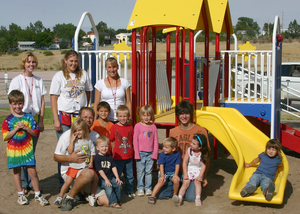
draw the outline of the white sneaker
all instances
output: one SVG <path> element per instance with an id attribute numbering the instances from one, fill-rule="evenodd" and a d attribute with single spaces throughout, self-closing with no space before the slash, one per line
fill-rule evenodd
<path id="1" fill-rule="evenodd" d="M 44 198 L 43 197 L 41 194 L 37 196 L 35 196 L 35 201 L 37 201 L 43 206 L 47 205 L 50 203 Z"/>
<path id="2" fill-rule="evenodd" d="M 54 202 L 54 205 L 60 206 L 62 203 L 63 198 L 59 196 L 58 196 Z"/>
<path id="3" fill-rule="evenodd" d="M 145 192 L 146 196 L 151 196 L 152 194 L 152 190 L 151 189 L 147 189 Z"/>
<path id="4" fill-rule="evenodd" d="M 137 195 L 137 196 L 142 197 L 140 196 L 144 196 L 144 190 L 138 190 Z"/>
<path id="5" fill-rule="evenodd" d="M 90 206 L 95 207 L 96 199 L 96 197 L 90 195 L 86 198 L 90 205 Z"/>
<path id="6" fill-rule="evenodd" d="M 25 195 L 24 194 L 20 194 L 18 197 L 18 203 L 21 205 L 27 205 L 28 203 L 28 201 Z"/>

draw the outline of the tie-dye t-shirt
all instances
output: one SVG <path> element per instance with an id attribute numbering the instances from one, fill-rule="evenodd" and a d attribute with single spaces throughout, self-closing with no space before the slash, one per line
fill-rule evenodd
<path id="1" fill-rule="evenodd" d="M 8 168 L 10 169 L 22 166 L 35 166 L 35 161 L 32 136 L 27 132 L 21 129 L 7 142 L 7 148 L 6 148 Z M 3 122 L 2 127 L 3 141 L 8 133 L 16 127 L 18 122 L 21 122 L 25 124 L 25 126 L 30 128 L 37 134 L 39 133 L 39 129 L 37 124 L 34 118 L 29 114 L 25 114 L 20 117 L 16 117 L 11 114 L 5 118 Z"/>

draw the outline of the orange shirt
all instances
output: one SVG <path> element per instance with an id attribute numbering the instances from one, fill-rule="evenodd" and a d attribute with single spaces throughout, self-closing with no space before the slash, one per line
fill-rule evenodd
<path id="1" fill-rule="evenodd" d="M 96 132 L 101 136 L 104 136 L 109 137 L 109 136 L 111 132 L 110 130 L 111 128 L 114 124 L 112 122 L 108 122 L 108 125 L 105 127 L 101 126 L 98 120 L 95 120 L 93 124 L 90 129 Z M 111 155 L 112 154 L 111 151 L 112 147 L 111 149 L 111 145 L 110 143 L 109 149 L 107 153 Z"/>

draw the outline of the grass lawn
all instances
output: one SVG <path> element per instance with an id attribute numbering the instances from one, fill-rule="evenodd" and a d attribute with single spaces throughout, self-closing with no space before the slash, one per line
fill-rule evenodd
<path id="1" fill-rule="evenodd" d="M 45 108 L 44 122 L 44 126 L 46 127 L 53 126 L 53 117 L 51 108 Z M 5 117 L 9 115 L 9 111 L 7 115 L 0 116 L 0 123 L 2 126 L 3 121 L 5 118 Z M 0 110 L 4 110 L 8 111 L 11 109 L 7 108 L 0 108 Z"/>

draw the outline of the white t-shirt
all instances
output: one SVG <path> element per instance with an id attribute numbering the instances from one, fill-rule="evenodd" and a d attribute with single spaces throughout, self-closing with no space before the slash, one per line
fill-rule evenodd
<path id="1" fill-rule="evenodd" d="M 77 139 L 77 140 L 74 145 L 74 151 L 78 150 L 82 150 L 78 153 L 83 153 L 87 155 L 88 158 L 95 155 L 95 147 L 92 141 L 90 140 L 85 140 Z M 82 169 L 86 167 L 86 162 L 82 162 L 84 163 L 70 163 L 69 166 L 75 169 Z"/>
<path id="2" fill-rule="evenodd" d="M 78 113 L 80 108 L 86 106 L 87 106 L 87 100 L 86 91 L 92 91 L 93 89 L 92 84 L 91 86 L 91 81 L 86 71 L 82 71 L 82 75 L 80 79 L 76 81 L 76 94 L 74 89 L 73 84 L 75 85 L 75 79 L 76 75 L 73 73 L 69 73 L 71 80 L 69 78 L 68 80 L 64 77 L 63 72 L 64 71 L 58 71 L 53 77 L 51 82 L 50 91 L 50 95 L 59 95 L 57 103 L 58 109 L 58 111 L 61 111 L 69 113 Z M 76 106 L 79 105 L 77 109 L 75 111 L 74 106 Z"/>
<path id="3" fill-rule="evenodd" d="M 121 86 L 118 87 L 116 93 L 116 106 L 115 104 L 113 94 L 114 91 L 115 93 L 115 88 L 111 89 L 112 88 L 107 88 L 105 84 L 104 79 L 102 79 L 96 82 L 95 87 L 97 90 L 101 92 L 101 101 L 105 101 L 110 104 L 111 110 L 111 111 L 108 117 L 108 120 L 111 121 L 117 121 L 116 112 L 117 107 L 120 105 L 125 105 L 126 103 L 125 91 L 131 86 L 127 79 L 123 79 L 125 78 L 120 78 L 121 82 Z"/>
<path id="4" fill-rule="evenodd" d="M 34 75 L 32 76 L 34 77 L 27 77 L 26 75 L 26 81 L 27 79 L 28 87 L 27 85 L 24 77 L 22 73 L 12 79 L 9 87 L 8 94 L 13 90 L 20 90 L 24 95 L 25 100 L 24 104 L 23 109 L 22 111 L 26 113 L 31 113 L 33 116 L 40 113 L 42 96 L 44 96 L 47 92 L 42 79 L 41 78 Z M 32 95 L 32 104 L 30 104 L 30 97 L 29 88 Z M 33 80 L 33 84 L 32 86 L 32 82 Z"/>
<path id="5" fill-rule="evenodd" d="M 61 155 L 70 155 L 67 150 L 68 147 L 70 143 L 70 136 L 71 130 L 68 130 L 62 134 L 57 144 L 54 154 Z M 61 173 L 62 177 L 64 176 L 67 171 L 69 167 L 70 162 L 63 162 L 65 163 L 61 163 Z M 89 135 L 89 140 L 91 140 L 95 146 L 96 139 L 100 136 L 97 132 L 93 131 L 91 131 Z"/>

